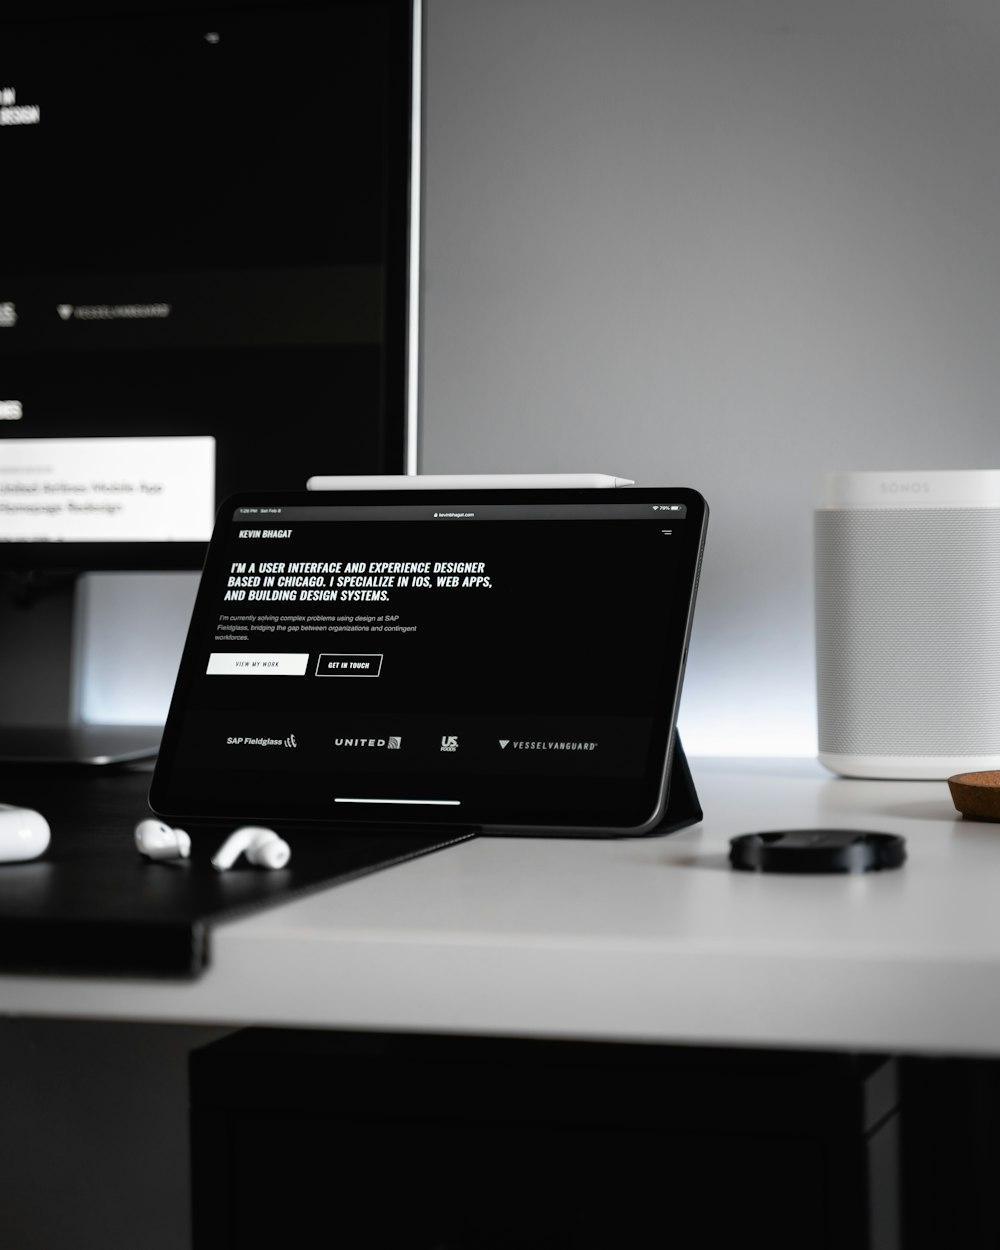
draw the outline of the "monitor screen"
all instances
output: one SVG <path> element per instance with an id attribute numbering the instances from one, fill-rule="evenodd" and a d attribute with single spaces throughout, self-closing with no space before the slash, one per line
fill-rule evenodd
<path id="1" fill-rule="evenodd" d="M 146 16 L 117 11 L 108 3 L 73 6 L 72 15 L 0 20 L 0 189 L 6 240 L 0 260 L 0 568 L 199 568 L 219 501 L 238 489 L 302 489 L 310 474 L 402 472 L 412 468 L 410 288 L 411 252 L 414 14 L 412 0 L 322 0 L 204 7 L 162 5 Z"/>

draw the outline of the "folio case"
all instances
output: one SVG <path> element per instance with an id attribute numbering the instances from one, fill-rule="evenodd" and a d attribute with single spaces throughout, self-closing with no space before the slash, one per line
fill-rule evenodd
<path id="1" fill-rule="evenodd" d="M 648 836 L 662 835 L 674 832 L 701 821 L 703 813 L 686 756 L 678 733 L 675 730 L 666 808 L 662 820 Z"/>

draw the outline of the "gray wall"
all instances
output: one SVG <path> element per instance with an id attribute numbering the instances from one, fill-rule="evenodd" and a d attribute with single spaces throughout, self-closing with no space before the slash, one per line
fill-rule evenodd
<path id="1" fill-rule="evenodd" d="M 701 489 L 712 506 L 708 552 L 681 723 L 689 750 L 705 753 L 811 753 L 815 750 L 810 513 L 817 474 L 835 468 L 1000 467 L 996 434 L 1000 365 L 1000 5 L 988 0 L 427 0 L 422 469 L 427 472 L 597 470 Z M 601 602 L 629 609 L 610 586 Z"/>
<path id="2" fill-rule="evenodd" d="M 702 490 L 713 511 L 681 724 L 689 751 L 706 754 L 813 754 L 815 746 L 810 512 L 817 475 L 827 469 L 1000 467 L 995 422 L 1000 377 L 1000 6 L 989 0 L 427 0 L 421 467 L 427 472 L 599 470 Z M 161 605 L 120 579 L 106 579 L 90 601 L 107 607 L 91 634 L 96 656 L 83 697 L 84 714 L 94 719 L 152 720 L 164 714 L 194 580 L 170 582 Z M 154 670 L 143 660 L 114 688 L 99 673 L 122 673 L 127 640 L 140 637 L 164 662 Z M 610 585 L 597 603 L 626 612 L 630 604 Z"/>

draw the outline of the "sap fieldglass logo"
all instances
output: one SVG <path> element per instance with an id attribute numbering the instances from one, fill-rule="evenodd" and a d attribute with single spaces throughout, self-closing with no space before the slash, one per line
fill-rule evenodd
<path id="1" fill-rule="evenodd" d="M 7 301 L 9 302 L 0 302 L 0 328 L 12 328 L 17 322 L 16 303 Z"/>
<path id="2" fill-rule="evenodd" d="M 453 752 L 457 751 L 459 744 L 458 736 L 442 736 L 440 750 L 444 752 Z"/>
<path id="3" fill-rule="evenodd" d="M 908 494 L 913 495 L 930 493 L 932 487 L 928 481 L 882 481 L 879 486 L 882 494 Z"/>
<path id="4" fill-rule="evenodd" d="M 0 420 L 20 420 L 23 416 L 23 411 L 21 401 L 15 400 L 0 400 Z"/>

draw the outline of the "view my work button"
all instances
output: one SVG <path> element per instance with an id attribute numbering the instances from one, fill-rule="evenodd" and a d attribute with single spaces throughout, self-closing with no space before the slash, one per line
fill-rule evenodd
<path id="1" fill-rule="evenodd" d="M 345 653 L 325 653 L 319 655 L 315 672 L 318 677 L 376 677 L 380 675 L 383 654 Z"/>
<path id="2" fill-rule="evenodd" d="M 210 654 L 206 671 L 208 675 L 243 676 L 280 675 L 302 676 L 307 672 L 308 653 L 282 653 L 214 652 Z"/>

